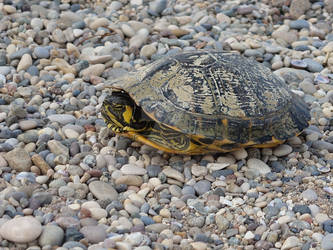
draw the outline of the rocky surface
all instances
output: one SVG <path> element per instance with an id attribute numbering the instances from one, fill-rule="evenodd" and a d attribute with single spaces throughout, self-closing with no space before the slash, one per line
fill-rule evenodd
<path id="1" fill-rule="evenodd" d="M 333 5 L 331 0 L 216 1 L 118 0 L 83 1 L 79 0 L 49 1 L 4 0 L 0 5 L 0 249 L 99 249 L 197 249 L 333 249 L 333 131 L 333 18 Z M 184 50 L 208 49 L 232 51 L 261 62 L 284 80 L 294 92 L 303 98 L 311 110 L 310 126 L 298 137 L 291 138 L 282 146 L 261 149 L 249 148 L 230 153 L 195 156 L 170 155 L 115 135 L 107 129 L 100 113 L 101 104 L 108 93 L 104 88 L 104 82 L 140 68 L 157 59 Z"/>

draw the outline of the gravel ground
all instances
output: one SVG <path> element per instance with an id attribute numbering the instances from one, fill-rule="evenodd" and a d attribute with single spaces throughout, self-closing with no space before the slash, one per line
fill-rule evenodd
<path id="1" fill-rule="evenodd" d="M 132 0 L 103 0 L 86 2 L 82 0 L 45 1 L 2 0 L 0 6 L 0 249 L 87 249 L 91 250 L 114 249 L 196 249 L 280 249 L 284 250 L 333 249 L 333 31 L 333 0 L 278 0 L 234 1 Z M 293 91 L 303 97 L 311 109 L 311 124 L 301 136 L 289 139 L 286 143 L 275 148 L 259 149 L 249 148 L 226 154 L 195 156 L 170 155 L 113 134 L 106 127 L 100 115 L 101 104 L 107 93 L 103 88 L 103 82 L 139 68 L 153 60 L 182 50 L 211 49 L 237 52 L 261 62 L 284 79 Z"/>

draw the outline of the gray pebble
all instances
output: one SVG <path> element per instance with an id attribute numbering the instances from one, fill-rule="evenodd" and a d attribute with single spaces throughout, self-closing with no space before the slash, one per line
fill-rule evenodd
<path id="1" fill-rule="evenodd" d="M 333 233 L 329 234 L 328 234 L 324 236 L 321 242 L 321 249 L 326 250 L 332 250 L 333 248 Z"/>
<path id="2" fill-rule="evenodd" d="M 194 184 L 194 188 L 196 192 L 200 195 L 202 195 L 209 191 L 211 187 L 211 182 L 207 180 L 202 180 L 198 181 L 198 182 Z"/>
<path id="3" fill-rule="evenodd" d="M 311 72 L 318 72 L 322 71 L 324 67 L 319 63 L 314 60 L 309 58 L 306 58 L 302 60 L 307 64 L 307 69 Z"/>
<path id="4" fill-rule="evenodd" d="M 299 30 L 303 28 L 309 29 L 309 22 L 305 20 L 301 19 L 299 20 L 292 21 L 289 23 L 289 27 L 293 29 L 297 29 Z"/>
<path id="5" fill-rule="evenodd" d="M 161 14 L 164 9 L 166 9 L 167 5 L 167 0 L 154 0 L 154 1 L 150 3 L 149 8 L 149 13 L 152 15 L 157 16 Z"/>
<path id="6" fill-rule="evenodd" d="M 50 56 L 50 49 L 52 48 L 48 47 L 43 47 L 39 46 L 35 48 L 33 52 L 36 57 L 40 59 L 43 58 L 49 58 Z"/>
<path id="7" fill-rule="evenodd" d="M 47 225 L 43 227 L 43 229 L 42 233 L 39 238 L 39 244 L 42 246 L 48 246 L 46 245 L 54 246 L 58 246 L 62 245 L 63 240 L 64 236 L 64 232 L 62 228 L 55 225 Z"/>

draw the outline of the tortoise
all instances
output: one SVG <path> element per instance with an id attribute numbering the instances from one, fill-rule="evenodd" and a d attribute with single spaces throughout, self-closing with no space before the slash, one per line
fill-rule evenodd
<path id="1" fill-rule="evenodd" d="M 117 79 L 105 82 L 104 86 L 112 89 L 112 93 L 105 98 L 101 109 L 101 113 L 108 127 L 118 134 L 128 137 L 169 153 L 184 154 L 200 154 L 216 152 L 227 152 L 246 147 L 272 147 L 282 143 L 287 139 L 301 133 L 308 125 L 310 118 L 308 107 L 299 96 L 290 91 L 284 81 L 274 74 L 266 67 L 255 61 L 231 52 L 205 51 L 189 51 L 159 59 L 135 72 L 131 72 Z"/>

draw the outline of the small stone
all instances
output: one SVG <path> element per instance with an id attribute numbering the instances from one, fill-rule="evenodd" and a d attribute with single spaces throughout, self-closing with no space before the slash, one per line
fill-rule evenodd
<path id="1" fill-rule="evenodd" d="M 292 148 L 291 146 L 284 144 L 279 145 L 278 147 L 274 148 L 273 153 L 275 156 L 280 157 L 285 156 L 291 153 L 293 149 Z"/>
<path id="2" fill-rule="evenodd" d="M 248 155 L 247 151 L 243 148 L 240 149 L 232 152 L 230 153 L 236 158 L 234 159 L 239 160 L 246 159 Z"/>
<path id="3" fill-rule="evenodd" d="M 166 209 L 164 208 L 160 210 L 160 215 L 165 218 L 170 218 L 171 216 L 171 211 L 170 213 L 169 209 Z"/>
<path id="4" fill-rule="evenodd" d="M 23 120 L 19 122 L 19 125 L 20 127 L 23 131 L 33 129 L 37 127 L 38 123 L 34 120 Z"/>
<path id="5" fill-rule="evenodd" d="M 17 67 L 17 71 L 19 72 L 19 71 L 28 69 L 32 64 L 32 59 L 30 54 L 24 54 L 21 59 Z"/>
<path id="6" fill-rule="evenodd" d="M 161 14 L 163 10 L 165 10 L 167 6 L 167 0 L 154 0 L 154 1 L 150 3 L 149 8 L 149 12 L 153 15 L 157 16 Z"/>
<path id="7" fill-rule="evenodd" d="M 95 226 L 85 226 L 80 229 L 80 231 L 85 237 L 88 241 L 92 243 L 96 243 L 103 242 L 106 238 L 107 235 L 105 230 L 103 226 L 99 225 Z"/>
<path id="8" fill-rule="evenodd" d="M 333 248 L 333 233 L 329 234 L 328 234 L 324 236 L 321 242 L 321 249 L 324 250 L 332 250 Z"/>
<path id="9" fill-rule="evenodd" d="M 121 167 L 120 171 L 125 175 L 144 175 L 148 172 L 147 171 L 145 168 L 137 166 L 133 164 L 125 164 L 125 165 Z"/>
<path id="10" fill-rule="evenodd" d="M 289 24 L 290 28 L 294 29 L 298 29 L 299 30 L 304 28 L 309 29 L 310 26 L 308 21 L 301 19 L 293 21 L 292 20 Z"/>
<path id="11" fill-rule="evenodd" d="M 309 58 L 305 58 L 304 60 L 303 58 L 303 63 L 304 61 L 307 65 L 307 69 L 311 72 L 318 72 L 322 71 L 324 67 L 322 66 L 323 65 L 314 60 Z"/>
<path id="12" fill-rule="evenodd" d="M 94 181 L 89 184 L 89 188 L 90 190 L 97 199 L 102 200 L 116 200 L 118 196 L 118 194 L 117 192 L 110 183 L 108 183 L 100 181 Z"/>
<path id="13" fill-rule="evenodd" d="M 66 74 L 73 74 L 75 75 L 77 73 L 75 67 L 71 65 L 65 60 L 62 58 L 55 58 L 54 60 L 53 58 L 51 65 L 56 67 L 59 71 L 61 71 Z M 56 114 L 59 115 L 67 115 L 65 114 Z"/>
<path id="14" fill-rule="evenodd" d="M 67 128 L 65 130 L 64 128 L 64 132 L 63 130 L 65 136 L 70 139 L 77 139 L 80 135 L 78 132 L 73 129 Z"/>
<path id="15" fill-rule="evenodd" d="M 50 56 L 50 49 L 49 47 L 45 47 L 37 46 L 34 50 L 33 52 L 36 57 L 40 59 L 43 58 L 49 58 Z"/>
<path id="16" fill-rule="evenodd" d="M 315 86 L 310 79 L 307 78 L 303 80 L 299 85 L 299 86 L 305 93 L 310 94 L 314 94 L 317 90 Z"/>
<path id="17" fill-rule="evenodd" d="M 294 0 L 291 2 L 290 9 L 290 14 L 292 18 L 296 19 L 298 18 L 306 12 L 311 6 L 311 2 L 310 4 L 309 0 Z"/>
<path id="18" fill-rule="evenodd" d="M 69 149 L 65 146 L 59 141 L 55 140 L 49 140 L 47 144 L 51 152 L 56 155 L 63 155 L 68 156 L 69 154 Z"/>
<path id="19" fill-rule="evenodd" d="M 247 164 L 250 170 L 253 170 L 257 172 L 261 175 L 264 175 L 270 172 L 271 172 L 271 170 L 267 164 L 260 160 L 255 158 L 252 158 L 248 160 Z"/>
<path id="20" fill-rule="evenodd" d="M 211 182 L 207 180 L 202 180 L 198 181 L 198 182 L 194 184 L 194 188 L 196 192 L 200 195 L 202 195 L 206 193 L 210 190 L 211 186 Z"/>
<path id="21" fill-rule="evenodd" d="M 230 222 L 229 220 L 224 217 L 224 216 L 220 214 L 215 216 L 215 220 L 218 227 L 219 231 L 223 231 L 222 232 L 229 228 Z"/>
<path id="22" fill-rule="evenodd" d="M 192 166 L 191 171 L 194 176 L 203 176 L 207 175 L 207 167 L 201 166 L 195 164 L 195 165 Z"/>
<path id="23" fill-rule="evenodd" d="M 29 216 L 25 216 L 27 217 L 17 217 L 8 221 L 3 224 L 2 225 L 0 229 L 0 234 L 2 238 L 11 241 L 18 243 L 28 243 L 38 238 L 42 232 L 42 227 L 39 221 L 33 217 Z"/>
<path id="24" fill-rule="evenodd" d="M 305 214 L 307 214 L 305 213 L 311 214 L 311 211 L 307 205 L 297 204 L 293 207 L 292 211 L 293 210 L 296 213 Z"/>
<path id="25" fill-rule="evenodd" d="M 255 237 L 255 233 L 254 235 L 251 231 L 250 231 L 246 232 L 246 234 L 244 235 L 244 239 L 245 239 L 249 240 L 254 238 Z"/>
<path id="26" fill-rule="evenodd" d="M 94 30 L 98 29 L 100 27 L 106 27 L 108 26 L 110 22 L 107 18 L 103 17 L 99 18 L 98 18 L 94 20 L 94 21 L 90 23 L 89 27 Z"/>
<path id="27" fill-rule="evenodd" d="M 4 4 L 3 9 L 7 14 L 12 14 L 16 13 L 16 8 L 14 6 L 10 5 L 5 5 Z"/>
<path id="28" fill-rule="evenodd" d="M 314 201 L 318 199 L 318 195 L 316 193 L 313 189 L 308 189 L 304 191 L 301 194 L 301 198 L 305 200 L 306 201 Z"/>
<path id="29" fill-rule="evenodd" d="M 48 118 L 51 122 L 57 122 L 61 124 L 61 125 L 65 125 L 71 123 L 75 123 L 76 119 L 73 115 L 65 114 L 52 114 L 54 115 L 49 115 Z"/>
<path id="30" fill-rule="evenodd" d="M 317 75 L 316 76 L 314 80 L 315 83 L 322 84 L 328 84 L 330 81 L 330 79 L 326 76 L 319 74 Z"/>
<path id="31" fill-rule="evenodd" d="M 190 244 L 194 250 L 203 250 L 207 249 L 207 243 L 198 241 L 197 242 L 193 242 Z"/>
<path id="32" fill-rule="evenodd" d="M 181 182 L 184 182 L 185 178 L 184 180 L 184 175 L 178 171 L 170 167 L 165 167 L 167 168 L 164 168 L 162 172 L 168 177 L 171 178 L 175 179 Z"/>
<path id="33" fill-rule="evenodd" d="M 139 30 L 136 35 L 132 37 L 129 41 L 129 45 L 130 49 L 135 49 L 141 48 L 141 47 L 146 41 L 148 37 L 149 33 L 148 29 L 144 28 L 143 28 Z"/>
<path id="34" fill-rule="evenodd" d="M 127 24 L 123 24 L 122 23 L 121 28 L 123 32 L 127 37 L 131 37 L 135 36 L 136 32 L 135 34 L 135 30 L 129 25 Z"/>
<path id="35" fill-rule="evenodd" d="M 74 196 L 75 192 L 76 191 L 72 188 L 68 186 L 61 186 L 58 190 L 58 194 L 60 197 L 69 198 Z"/>
<path id="36" fill-rule="evenodd" d="M 304 69 L 308 67 L 306 66 L 308 66 L 306 62 L 302 60 L 291 60 L 291 66 L 297 69 Z"/>
<path id="37" fill-rule="evenodd" d="M 100 220 L 100 219 L 108 217 L 107 216 L 107 211 L 105 209 L 99 208 L 90 208 L 89 210 L 91 213 L 91 217 L 96 220 Z"/>
<path id="38" fill-rule="evenodd" d="M 142 178 L 140 176 L 130 175 L 123 175 L 125 176 L 121 176 L 115 180 L 116 185 L 125 184 L 131 186 L 141 186 L 143 182 Z"/>
<path id="39" fill-rule="evenodd" d="M 192 216 L 194 217 L 190 217 L 187 221 L 190 227 L 199 227 L 199 228 L 203 227 L 203 226 L 205 222 L 205 218 L 202 216 Z"/>
<path id="40" fill-rule="evenodd" d="M 312 147 L 316 149 L 322 150 L 325 149 L 329 151 L 331 153 L 333 153 L 333 144 L 325 141 L 319 140 L 318 141 L 314 141 L 312 144 Z"/>
<path id="41" fill-rule="evenodd" d="M 136 233 L 132 233 L 126 236 L 126 242 L 128 242 L 133 246 L 137 246 L 141 244 L 145 238 L 143 234 L 140 232 L 134 232 Z"/>
<path id="42" fill-rule="evenodd" d="M 151 224 L 146 226 L 145 229 L 147 232 L 151 232 L 160 233 L 164 230 L 168 228 L 169 226 L 165 224 L 159 223 L 154 223 L 156 224 Z"/>
<path id="43" fill-rule="evenodd" d="M 281 250 L 286 250 L 296 247 L 301 246 L 302 244 L 298 238 L 299 237 L 293 236 L 291 236 L 287 238 L 284 242 L 281 248 Z"/>
<path id="44" fill-rule="evenodd" d="M 31 159 L 34 164 L 35 165 L 40 169 L 42 174 L 46 175 L 51 168 L 50 167 L 48 164 L 40 155 L 36 154 L 32 156 Z"/>
<path id="45" fill-rule="evenodd" d="M 323 222 L 322 225 L 324 231 L 329 233 L 333 233 L 333 220 L 327 220 Z"/>
<path id="46" fill-rule="evenodd" d="M 46 245 L 55 246 L 61 246 L 63 241 L 64 236 L 64 232 L 62 228 L 58 226 L 54 225 L 47 225 L 43 227 L 43 230 L 39 238 L 39 244 L 42 246 L 48 246 Z"/>
<path id="47" fill-rule="evenodd" d="M 96 65 L 92 65 L 85 69 L 80 72 L 80 74 L 82 77 L 99 76 L 103 73 L 105 69 L 105 65 L 103 64 L 94 64 Z"/>
<path id="48" fill-rule="evenodd" d="M 145 57 L 149 59 L 150 59 L 152 55 L 156 53 L 157 49 L 155 48 L 157 47 L 152 44 L 147 44 L 149 45 L 145 45 L 141 48 L 140 53 L 140 57 Z"/>
<path id="49" fill-rule="evenodd" d="M 5 154 L 5 158 L 11 168 L 19 172 L 29 172 L 32 165 L 31 159 L 28 153 L 25 149 L 20 148 L 16 148 L 11 151 Z"/>

